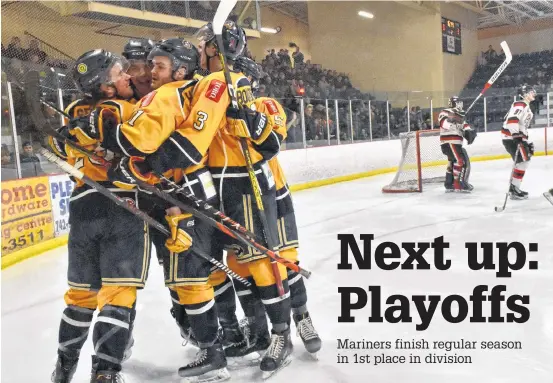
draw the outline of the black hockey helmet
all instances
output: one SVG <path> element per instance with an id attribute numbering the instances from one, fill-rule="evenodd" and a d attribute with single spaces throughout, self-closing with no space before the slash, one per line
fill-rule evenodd
<path id="1" fill-rule="evenodd" d="M 456 109 L 460 111 L 463 111 L 463 102 L 458 96 L 454 96 L 448 99 L 448 107 Z"/>
<path id="2" fill-rule="evenodd" d="M 117 64 L 121 65 L 122 70 L 126 71 L 128 67 L 128 63 L 125 59 L 103 49 L 96 49 L 85 53 L 76 60 L 75 65 L 72 70 L 72 75 L 78 89 L 87 96 L 97 99 L 101 98 L 100 86 L 103 84 L 114 86 L 110 75 L 111 69 Z"/>
<path id="3" fill-rule="evenodd" d="M 148 60 L 153 60 L 154 57 L 159 56 L 164 56 L 169 58 L 172 63 L 173 75 L 179 68 L 184 67 L 186 70 L 186 74 L 185 78 L 191 78 L 196 70 L 200 67 L 200 58 L 198 49 L 194 45 L 187 41 L 179 38 L 170 38 L 161 41 L 152 49 L 148 56 Z"/>
<path id="4" fill-rule="evenodd" d="M 234 72 L 240 72 L 249 77 L 251 77 L 251 83 L 253 91 L 257 91 L 259 87 L 259 81 L 262 75 L 262 71 L 260 65 L 256 63 L 256 62 L 249 58 L 244 56 L 240 56 L 235 60 L 233 68 Z"/>
<path id="5" fill-rule="evenodd" d="M 152 40 L 143 38 L 131 38 L 124 47 L 122 54 L 127 60 L 147 60 L 148 55 L 154 47 L 154 44 Z"/>
<path id="6" fill-rule="evenodd" d="M 239 57 L 243 55 L 246 49 L 247 45 L 246 33 L 244 29 L 240 27 L 233 21 L 227 20 L 223 26 L 222 35 L 223 46 L 225 53 L 225 58 L 230 61 L 234 62 Z M 205 41 L 205 43 L 214 43 L 217 47 L 217 42 L 216 42 L 212 24 L 209 23 L 204 26 L 196 33 L 196 37 L 201 41 Z"/>
<path id="7" fill-rule="evenodd" d="M 517 94 L 519 98 L 524 99 L 527 94 L 532 93 L 534 96 L 535 97 L 537 92 L 536 91 L 534 87 L 527 84 L 522 84 L 517 90 Z"/>

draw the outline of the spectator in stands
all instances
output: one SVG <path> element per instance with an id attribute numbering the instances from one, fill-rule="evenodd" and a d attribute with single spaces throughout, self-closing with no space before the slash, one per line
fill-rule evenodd
<path id="1" fill-rule="evenodd" d="M 305 110 L 305 124 L 306 138 L 307 140 L 311 140 L 315 139 L 316 126 L 315 125 L 315 120 L 313 116 L 313 106 L 312 104 L 308 104 Z"/>
<path id="2" fill-rule="evenodd" d="M 6 57 L 13 58 L 15 58 L 23 61 L 26 60 L 26 53 L 24 49 L 22 48 L 21 41 L 19 37 L 12 37 L 11 41 L 6 50 Z"/>
<path id="3" fill-rule="evenodd" d="M 497 58 L 498 56 L 492 45 L 491 46 L 490 44 L 488 49 L 484 54 L 484 56 L 486 60 L 487 64 L 493 63 Z"/>
<path id="4" fill-rule="evenodd" d="M 6 144 L 2 144 L 1 149 L 1 163 L 2 167 L 12 164 L 13 162 L 12 156 Z"/>
<path id="5" fill-rule="evenodd" d="M 32 143 L 29 141 L 23 143 L 23 153 L 20 154 L 20 159 L 22 174 L 22 178 L 29 177 L 38 176 L 44 174 L 40 164 L 40 160 L 36 154 L 34 154 Z"/>
<path id="6" fill-rule="evenodd" d="M 34 39 L 30 41 L 29 47 L 26 51 L 26 55 L 28 60 L 34 63 L 38 63 L 41 64 L 45 62 L 47 57 L 46 53 L 39 48 L 39 42 Z"/>
<path id="7" fill-rule="evenodd" d="M 290 47 L 293 48 L 295 48 L 295 52 L 292 53 L 292 57 L 294 61 L 294 67 L 295 67 L 299 64 L 303 64 L 304 62 L 304 56 L 302 52 L 300 52 L 300 47 L 298 46 L 294 43 L 290 43 Z"/>

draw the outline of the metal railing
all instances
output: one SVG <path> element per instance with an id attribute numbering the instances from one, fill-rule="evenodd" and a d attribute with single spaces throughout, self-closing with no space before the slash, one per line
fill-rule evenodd
<path id="1" fill-rule="evenodd" d="M 422 92 L 375 94 L 370 100 L 314 99 L 300 97 L 276 99 L 284 106 L 287 116 L 288 136 L 283 146 L 283 150 L 348 144 L 362 142 L 397 139 L 400 133 L 415 130 L 437 128 L 437 113 L 447 105 L 448 97 Z M 54 167 L 23 145 L 29 143 L 36 148 L 41 144 L 46 144 L 44 136 L 37 131 L 28 115 L 23 92 L 19 86 L 24 75 L 9 67 L 14 63 L 3 61 L 2 86 L 2 124 L 1 129 L 2 151 L 2 180 L 21 178 L 59 172 Z M 467 122 L 480 132 L 501 130 L 504 117 L 514 99 L 513 89 L 495 89 L 488 97 L 484 97 L 478 102 L 467 116 Z M 79 96 L 71 81 L 66 78 L 64 70 L 52 68 L 41 68 L 43 97 L 63 108 Z M 541 90 L 532 106 L 535 115 L 532 127 L 553 127 L 553 88 Z M 63 120 L 46 107 L 44 111 L 54 126 L 61 126 Z M 466 106 L 472 102 L 472 98 L 464 100 Z"/>

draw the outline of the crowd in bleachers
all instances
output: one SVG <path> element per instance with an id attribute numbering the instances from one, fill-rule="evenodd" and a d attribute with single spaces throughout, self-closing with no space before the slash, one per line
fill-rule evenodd
<path id="1" fill-rule="evenodd" d="M 514 55 L 511 63 L 486 94 L 486 114 L 488 130 L 494 130 L 499 129 L 505 114 L 511 104 L 516 93 L 516 88 L 526 83 L 535 87 L 538 92 L 538 96 L 531 106 L 535 114 L 538 114 L 545 92 L 552 87 L 553 75 L 553 50 L 545 50 L 537 52 Z M 482 53 L 482 60 L 476 68 L 461 94 L 467 106 L 476 97 L 504 59 L 502 52 L 498 54 L 491 44 L 487 51 Z M 480 130 L 484 130 L 484 109 L 483 102 L 479 102 L 468 117 L 469 122 L 476 128 Z"/>

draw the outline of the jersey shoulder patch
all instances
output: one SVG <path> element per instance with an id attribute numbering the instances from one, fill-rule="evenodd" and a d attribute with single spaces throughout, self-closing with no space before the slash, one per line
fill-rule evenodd
<path id="1" fill-rule="evenodd" d="M 264 100 L 263 103 L 266 107 L 268 110 L 270 115 L 275 115 L 279 113 L 278 108 L 275 103 L 274 101 L 269 99 L 270 100 Z"/>
<path id="2" fill-rule="evenodd" d="M 219 102 L 223 94 L 226 90 L 226 85 L 224 82 L 215 79 L 210 81 L 210 83 L 207 88 L 205 95 L 205 97 L 215 102 Z"/>
<path id="3" fill-rule="evenodd" d="M 150 105 L 157 93 L 158 92 L 154 90 L 149 93 L 140 100 L 140 107 L 146 107 L 149 105 Z"/>

